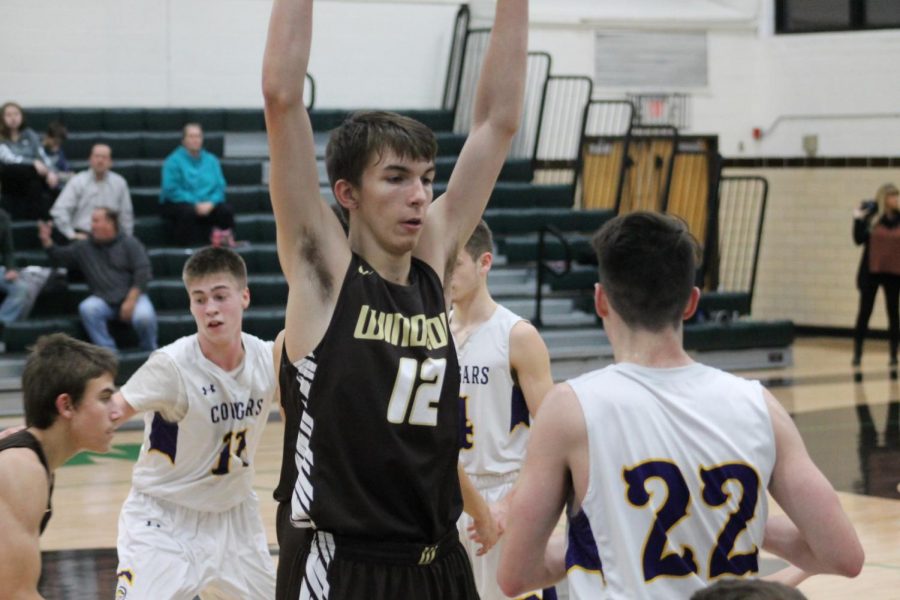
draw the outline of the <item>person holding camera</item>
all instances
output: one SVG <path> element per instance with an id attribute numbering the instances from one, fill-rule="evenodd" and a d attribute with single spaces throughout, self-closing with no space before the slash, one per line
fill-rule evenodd
<path id="1" fill-rule="evenodd" d="M 860 293 L 860 299 L 854 334 L 853 366 L 860 366 L 863 342 L 866 334 L 878 287 L 882 287 L 884 291 L 889 327 L 890 353 L 890 366 L 897 367 L 897 353 L 900 336 L 900 189 L 888 182 L 878 189 L 875 199 L 863 201 L 854 211 L 853 237 L 856 244 L 865 246 L 863 252 L 857 276 L 857 287 Z"/>

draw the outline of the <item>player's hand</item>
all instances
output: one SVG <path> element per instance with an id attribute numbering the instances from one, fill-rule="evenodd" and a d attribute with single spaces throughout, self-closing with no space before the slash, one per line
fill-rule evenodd
<path id="1" fill-rule="evenodd" d="M 476 556 L 481 556 L 487 553 L 497 542 L 502 534 L 502 531 L 489 511 L 484 517 L 476 519 L 468 526 L 469 538 L 482 546 L 476 552 Z"/>
<path id="2" fill-rule="evenodd" d="M 509 509 L 509 493 L 497 502 L 489 505 L 489 509 L 493 518 L 497 524 L 501 534 L 504 532 L 507 524 L 508 513 Z"/>
<path id="3" fill-rule="evenodd" d="M 4 279 L 7 281 L 14 281 L 18 278 L 19 274 L 18 271 L 14 270 L 15 269 L 11 269 L 4 272 Z"/>

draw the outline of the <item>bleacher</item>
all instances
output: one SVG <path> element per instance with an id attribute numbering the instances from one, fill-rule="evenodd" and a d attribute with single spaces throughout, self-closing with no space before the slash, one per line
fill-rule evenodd
<path id="1" fill-rule="evenodd" d="M 534 52 L 529 58 L 525 119 L 484 214 L 495 234 L 498 255 L 489 281 L 493 294 L 503 303 L 536 322 L 548 344 L 557 379 L 611 360 L 611 349 L 593 313 L 592 294 L 596 271 L 589 242 L 592 233 L 615 214 L 641 208 L 669 212 L 683 217 L 704 246 L 702 318 L 685 327 L 685 346 L 711 364 L 731 368 L 756 368 L 789 364 L 794 329 L 789 321 L 762 322 L 749 318 L 766 192 L 757 181 L 721 180 L 714 136 L 682 136 L 675 127 L 644 124 L 630 101 L 594 101 L 589 78 L 552 75 L 549 55 Z M 249 244 L 238 249 L 248 264 L 252 302 L 245 316 L 245 331 L 271 340 L 283 324 L 287 288 L 276 257 L 274 220 L 268 192 L 264 117 L 261 109 L 183 108 L 26 108 L 29 125 L 38 131 L 54 120 L 63 122 L 71 132 L 64 148 L 75 168 L 84 168 L 92 143 L 105 142 L 113 148 L 113 169 L 129 182 L 136 214 L 135 235 L 147 246 L 155 274 L 148 291 L 159 315 L 159 344 L 166 344 L 195 330 L 179 274 L 190 249 L 174 247 L 157 212 L 163 158 L 180 143 L 183 124 L 196 121 L 204 127 L 205 148 L 222 157 L 228 199 L 236 212 L 236 238 Z M 455 35 L 451 58 L 456 77 L 449 77 L 442 108 L 431 110 L 400 110 L 434 129 L 439 143 L 435 197 L 443 192 L 465 138 L 471 116 L 471 84 L 483 51 L 484 30 L 467 31 L 467 18 L 456 21 L 465 35 Z M 21 363 L 25 350 L 39 335 L 58 330 L 86 339 L 77 314 L 77 303 L 88 294 L 85 284 L 72 283 L 66 291 L 41 295 L 29 319 L 8 325 L 3 334 L 7 363 Z M 312 108 L 310 114 L 315 133 L 322 197 L 331 200 L 323 162 L 327 133 L 345 118 L 349 111 Z M 13 227 L 19 265 L 48 265 L 47 257 L 37 241 L 35 222 L 17 222 Z M 123 350 L 121 381 L 146 359 L 126 327 L 113 328 Z M 4 372 L 14 377 L 15 367 Z"/>

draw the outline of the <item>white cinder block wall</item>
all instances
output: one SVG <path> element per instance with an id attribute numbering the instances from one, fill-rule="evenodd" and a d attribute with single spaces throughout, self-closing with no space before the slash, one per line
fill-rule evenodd
<path id="1" fill-rule="evenodd" d="M 532 0 L 531 49 L 551 52 L 555 74 L 595 74 L 594 33 L 604 30 L 706 31 L 708 43 L 708 86 L 686 90 L 692 96 L 691 132 L 719 135 L 721 151 L 728 157 L 803 156 L 802 136 L 818 135 L 819 156 L 900 156 L 900 78 L 894 76 L 900 49 L 900 30 L 779 36 L 772 33 L 773 0 L 613 0 Z M 271 1 L 263 0 L 3 0 L 4 35 L 0 37 L 0 102 L 11 98 L 27 106 L 261 106 L 260 65 Z M 856 307 L 854 279 L 860 253 L 850 239 L 850 211 L 855 201 L 870 196 L 883 181 L 900 182 L 899 169 L 815 169 L 755 169 L 770 180 L 771 194 L 760 265 L 754 314 L 760 317 L 788 317 L 803 325 L 851 327 Z M 440 104 L 457 2 L 318 0 L 315 7 L 316 21 L 311 66 L 318 83 L 318 107 L 434 108 Z M 494 0 L 473 0 L 470 4 L 475 25 L 490 23 Z M 602 89 L 594 97 L 618 97 L 628 90 Z M 884 327 L 883 309 L 876 307 L 872 326 Z M 761 141 L 751 138 L 754 126 L 764 129 Z"/>
<path id="2" fill-rule="evenodd" d="M 852 241 L 852 210 L 863 199 L 872 198 L 879 186 L 888 181 L 900 182 L 900 168 L 775 168 L 769 169 L 726 169 L 725 175 L 761 175 L 769 181 L 769 193 L 753 307 L 753 317 L 773 319 L 790 318 L 800 325 L 848 328 L 854 325 L 858 303 L 858 294 L 855 284 L 862 249 Z M 887 328 L 883 299 L 880 294 L 869 326 L 876 328 Z"/>

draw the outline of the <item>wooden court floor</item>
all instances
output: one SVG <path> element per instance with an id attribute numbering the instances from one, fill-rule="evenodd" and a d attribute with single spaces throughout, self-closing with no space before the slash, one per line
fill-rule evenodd
<path id="1" fill-rule="evenodd" d="M 900 600 L 900 400 L 900 383 L 889 374 L 885 342 L 869 342 L 861 371 L 856 376 L 850 366 L 849 341 L 824 338 L 804 338 L 795 343 L 794 368 L 741 374 L 761 379 L 794 416 L 813 457 L 839 491 L 840 497 L 862 540 L 867 554 L 863 573 L 854 580 L 825 576 L 814 577 L 801 585 L 801 590 L 812 600 L 842 600 L 853 598 L 871 600 Z M 45 554 L 45 578 L 71 582 L 77 592 L 47 595 L 51 598 L 113 598 L 117 515 L 129 490 L 131 471 L 142 434 L 137 431 L 123 431 L 116 434 L 114 453 L 104 456 L 80 455 L 75 462 L 58 470 L 54 503 L 54 516 L 41 541 Z M 273 553 L 277 553 L 274 530 L 275 504 L 270 495 L 279 475 L 282 434 L 281 424 L 273 421 L 268 427 L 256 459 L 257 473 L 255 484 Z M 16 423 L 15 419 L 0 420 L 0 427 Z"/>

